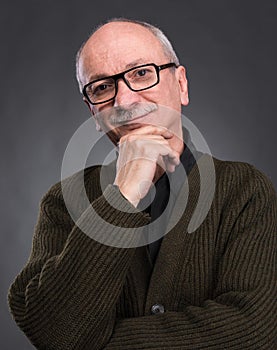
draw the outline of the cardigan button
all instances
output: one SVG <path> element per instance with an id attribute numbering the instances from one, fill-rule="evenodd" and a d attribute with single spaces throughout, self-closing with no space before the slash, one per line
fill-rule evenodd
<path id="1" fill-rule="evenodd" d="M 165 311 L 164 306 L 160 304 L 154 304 L 151 308 L 151 313 L 153 314 L 157 314 L 164 313 Z"/>

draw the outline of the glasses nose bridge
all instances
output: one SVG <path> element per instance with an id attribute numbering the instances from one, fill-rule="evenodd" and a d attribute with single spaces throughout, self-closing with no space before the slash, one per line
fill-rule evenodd
<path id="1" fill-rule="evenodd" d="M 130 83 L 126 76 L 127 73 L 128 75 L 129 69 L 128 71 L 122 72 L 118 74 L 113 77 L 115 82 L 114 106 L 125 105 L 127 105 L 138 100 L 139 97 L 136 91 L 132 88 Z M 119 86 L 118 81 L 120 81 L 121 79 L 124 83 Z"/>
<path id="2" fill-rule="evenodd" d="M 128 72 L 123 72 L 121 73 L 120 73 L 114 76 L 113 78 L 115 82 L 116 90 L 116 94 L 118 90 L 118 82 L 121 78 L 130 90 L 131 89 L 129 81 L 126 79 L 125 74 Z"/>

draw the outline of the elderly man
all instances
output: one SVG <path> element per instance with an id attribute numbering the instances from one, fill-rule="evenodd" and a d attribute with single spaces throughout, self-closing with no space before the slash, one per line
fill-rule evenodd
<path id="1" fill-rule="evenodd" d="M 35 231 L 32 250 L 28 263 L 10 288 L 9 295 L 10 308 L 16 322 L 38 349 L 215 349 L 273 349 L 276 339 L 276 195 L 271 184 L 265 176 L 249 164 L 213 159 L 216 181 L 214 196 L 205 220 L 192 233 L 188 231 L 188 225 L 195 209 L 200 190 L 198 165 L 205 159 L 205 155 L 190 151 L 183 139 L 181 116 L 181 105 L 188 105 L 188 92 L 185 68 L 181 66 L 169 42 L 159 30 L 149 24 L 121 19 L 114 19 L 99 27 L 82 46 L 77 57 L 77 76 L 84 100 L 94 118 L 98 130 L 103 129 L 118 149 L 118 156 L 114 170 L 105 172 L 111 177 L 101 189 L 100 167 L 89 167 L 84 174 L 84 182 L 91 206 L 82 208 L 82 194 L 75 188 L 81 175 L 77 174 L 65 180 L 65 191 L 61 183 L 54 185 L 42 199 L 39 218 Z M 161 224 L 153 229 L 162 231 L 157 240 L 149 239 L 148 244 L 140 244 L 147 226 L 161 216 L 169 202 L 170 207 Z M 165 236 L 165 227 L 182 208 L 180 217 Z M 150 204 L 141 205 L 153 188 L 155 182 L 156 194 Z M 188 175 L 188 181 L 174 175 L 183 167 Z M 189 183 L 187 206 L 181 195 Z M 66 191 L 72 199 L 70 209 L 63 196 Z M 173 201 L 169 198 L 172 184 L 176 187 Z M 75 218 L 69 214 L 74 206 Z M 206 172 L 207 179 L 213 174 Z M 168 182 L 172 174 L 174 181 Z M 106 244 L 102 237 L 110 241 Z"/>

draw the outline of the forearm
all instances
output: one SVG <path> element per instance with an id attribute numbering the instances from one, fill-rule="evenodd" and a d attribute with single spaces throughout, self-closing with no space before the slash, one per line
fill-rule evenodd
<path id="1" fill-rule="evenodd" d="M 94 218 L 90 210 L 85 211 L 69 234 L 62 250 L 59 254 L 51 256 L 51 248 L 59 238 L 61 227 L 48 225 L 47 232 L 41 232 L 45 227 L 45 218 L 41 219 L 44 225 L 38 225 L 36 235 L 41 236 L 42 244 L 47 244 L 48 259 L 41 251 L 40 258 L 31 260 L 11 288 L 9 296 L 11 310 L 17 322 L 31 340 L 38 348 L 57 349 L 75 349 L 79 348 L 100 349 L 108 340 L 113 328 L 115 317 L 115 305 L 121 291 L 130 262 L 134 253 L 134 249 L 112 247 L 99 243 L 80 230 L 79 226 L 83 227 L 92 228 L 91 233 L 100 236 L 110 230 L 110 235 L 120 232 L 121 227 L 110 224 L 105 226 L 105 212 L 109 212 L 109 218 L 111 222 L 111 207 L 106 208 L 107 204 L 104 198 L 100 198 L 92 204 L 95 210 Z M 125 217 L 125 222 L 132 220 L 131 215 L 122 213 Z M 137 220 L 145 223 L 145 219 L 141 213 Z M 104 217 L 102 221 L 95 212 L 102 212 Z"/>
<path id="2" fill-rule="evenodd" d="M 221 296 L 221 300 L 207 300 L 201 307 L 193 306 L 188 306 L 182 311 L 167 311 L 163 314 L 119 320 L 116 324 L 113 335 L 105 350 L 134 349 L 169 349 L 173 350 L 182 349 L 215 349 L 219 350 L 224 349 L 249 349 L 253 350 L 260 349 L 274 349 L 276 337 L 276 316 L 274 315 L 275 305 L 273 290 L 266 290 L 266 288 L 258 293 L 240 294 L 232 295 L 232 294 Z M 251 304 L 257 299 L 262 298 L 254 308 Z"/>

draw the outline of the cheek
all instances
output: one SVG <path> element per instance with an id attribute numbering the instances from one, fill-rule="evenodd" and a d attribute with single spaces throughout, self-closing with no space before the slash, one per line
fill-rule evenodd
<path id="1" fill-rule="evenodd" d="M 171 76 L 169 76 L 168 80 L 165 80 L 158 85 L 160 93 L 159 95 L 161 103 L 166 103 L 166 105 L 175 109 L 180 107 L 181 105 L 181 101 L 180 88 L 178 82 L 175 77 Z"/>
<path id="2" fill-rule="evenodd" d="M 108 119 L 103 117 L 103 115 L 100 117 L 96 118 L 96 122 L 100 125 L 101 129 L 105 132 L 109 131 L 111 128 L 112 130 L 112 128 L 109 123 Z"/>
<path id="3" fill-rule="evenodd" d="M 179 89 L 176 88 L 176 86 L 172 86 L 171 88 L 167 87 L 165 88 L 163 93 L 160 99 L 160 103 L 168 107 L 178 111 L 181 109 L 181 100 L 180 96 Z"/>
<path id="4" fill-rule="evenodd" d="M 105 111 L 109 111 L 107 110 L 112 107 L 112 104 L 110 103 L 105 103 L 107 104 L 96 105 L 92 106 L 92 108 L 91 110 L 94 118 L 97 124 L 98 123 L 102 128 L 106 125 L 107 125 L 107 119 L 109 118 L 105 118 Z M 100 117 L 97 117 L 97 115 L 100 115 Z"/>
<path id="5" fill-rule="evenodd" d="M 111 101 L 109 102 L 97 105 L 95 105 L 92 107 L 92 111 L 96 114 L 96 113 L 100 113 L 104 111 L 109 108 L 113 107 L 113 102 Z"/>

